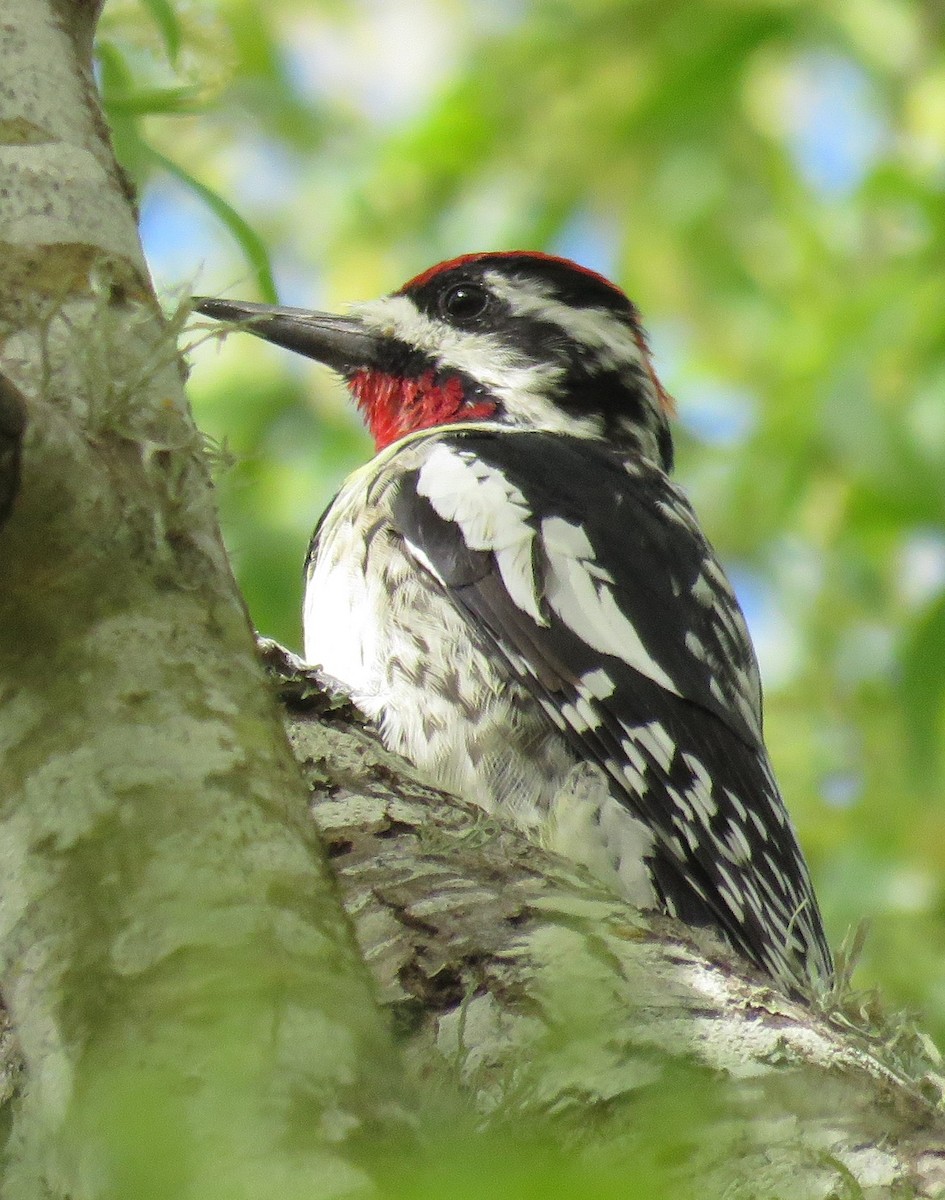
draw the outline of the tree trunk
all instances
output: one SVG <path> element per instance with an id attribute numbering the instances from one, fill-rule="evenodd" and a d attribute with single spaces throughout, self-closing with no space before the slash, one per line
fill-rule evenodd
<path id="1" fill-rule="evenodd" d="M 3 1195 L 271 1197 L 304 1180 L 306 1196 L 344 1195 L 369 1181 L 377 1143 L 405 1137 L 396 1058 L 305 810 L 304 794 L 219 538 L 202 445 L 187 412 L 173 336 L 153 299 L 124 180 L 113 159 L 92 79 L 90 49 L 96 6 L 71 0 L 1 0 L 0 5 L 0 171 L 2 175 L 0 289 L 5 386 L 0 414 L 0 498 L 7 516 L 0 535 L 0 694 L 2 901 L 0 931 L 3 991 L 25 1064 L 27 1082 L 16 1108 Z"/>
<path id="2" fill-rule="evenodd" d="M 0 128 L 3 385 L 0 389 L 0 964 L 10 1024 L 0 1037 L 10 1134 L 0 1191 L 4 1197 L 328 1197 L 396 1185 L 408 1194 L 499 1195 L 513 1159 L 533 1182 L 550 1161 L 570 1196 L 602 1179 L 702 1196 L 934 1195 L 945 1186 L 941 1076 L 919 1033 L 792 1004 L 719 945 L 660 918 L 643 919 L 586 877 L 470 807 L 425 787 L 340 705 L 296 675 L 287 715 L 292 746 L 308 780 L 314 822 L 220 545 L 199 437 L 186 414 L 173 339 L 152 298 L 124 182 L 112 158 L 92 85 L 89 51 L 98 5 L 65 0 L 0 0 Z M 318 845 L 317 824 L 358 939 L 356 943 Z"/>

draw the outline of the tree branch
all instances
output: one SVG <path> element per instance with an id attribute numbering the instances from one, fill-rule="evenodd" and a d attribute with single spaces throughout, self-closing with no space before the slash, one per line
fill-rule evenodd
<path id="1" fill-rule="evenodd" d="M 901 1028 L 879 1031 L 840 1012 L 815 1012 L 782 996 L 720 943 L 660 916 L 641 917 L 575 867 L 541 851 L 472 806 L 424 786 L 366 730 L 328 712 L 328 729 L 296 707 L 287 721 L 291 740 L 312 789 L 312 811 L 327 846 L 361 945 L 418 1081 L 438 1074 L 463 1087 L 477 1110 L 503 1125 L 525 1119 L 550 1120 L 558 1138 L 581 1154 L 618 1165 L 631 1157 L 640 1108 L 684 1074 L 686 1090 L 697 1087 L 705 1103 L 684 1133 L 688 1148 L 679 1180 L 697 1178 L 705 1194 L 829 1197 L 848 1186 L 915 1189 L 916 1196 L 933 1196 L 945 1183 L 945 1140 L 938 1061 L 920 1038 Z"/>

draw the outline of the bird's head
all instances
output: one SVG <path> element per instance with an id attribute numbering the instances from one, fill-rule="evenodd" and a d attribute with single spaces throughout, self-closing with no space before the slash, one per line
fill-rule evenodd
<path id="1" fill-rule="evenodd" d="M 389 296 L 351 306 L 348 316 L 217 299 L 198 299 L 195 310 L 211 317 L 244 322 L 251 333 L 329 365 L 345 378 L 380 449 L 415 431 L 461 422 L 490 423 L 524 429 L 544 429 L 603 439 L 644 455 L 668 471 L 672 464 L 672 444 L 668 423 L 672 403 L 655 375 L 637 310 L 621 290 L 598 274 L 565 259 L 534 252 L 475 253 L 444 262 L 420 274 Z"/>

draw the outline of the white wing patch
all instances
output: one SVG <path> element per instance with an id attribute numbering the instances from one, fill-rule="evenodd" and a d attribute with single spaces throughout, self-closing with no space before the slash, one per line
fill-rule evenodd
<path id="1" fill-rule="evenodd" d="M 541 627 L 549 624 L 541 611 L 534 566 L 535 532 L 525 519 L 531 514 L 522 492 L 497 469 L 489 466 L 473 455 L 441 443 L 431 451 L 418 472 L 416 488 L 418 494 L 426 498 L 439 516 L 458 525 L 468 546 L 477 551 L 492 551 L 509 597 Z"/>
<path id="2" fill-rule="evenodd" d="M 545 597 L 547 602 L 583 642 L 599 652 L 615 656 L 671 693 L 680 694 L 673 681 L 646 650 L 635 628 L 620 609 L 611 587 L 612 577 L 595 562 L 593 549 L 583 529 L 559 517 L 543 519 L 541 526 L 543 546 L 549 565 L 545 581 Z"/>
<path id="3" fill-rule="evenodd" d="M 549 624 L 542 608 L 542 596 L 535 570 L 536 533 L 529 520 L 533 515 L 522 492 L 498 469 L 486 464 L 473 453 L 442 443 L 433 448 L 418 471 L 416 492 L 428 500 L 440 518 L 458 524 L 467 545 L 474 550 L 493 552 L 504 585 L 512 601 L 541 627 Z M 585 644 L 603 654 L 614 656 L 673 694 L 680 695 L 675 683 L 646 650 L 636 630 L 617 604 L 611 574 L 596 561 L 593 547 L 582 527 L 557 516 L 541 521 L 541 543 L 546 565 L 543 582 L 544 600 Z M 598 700 L 612 693 L 613 684 L 603 671 L 594 673 L 586 692 Z M 594 728 L 586 704 L 581 713 L 580 726 Z"/>
<path id="4" fill-rule="evenodd" d="M 646 761 L 639 752 L 641 751 L 667 775 L 670 771 L 677 747 L 665 727 L 658 720 L 634 726 L 621 722 L 621 726 L 627 736 L 621 743 L 625 753 L 637 763 L 642 763 L 645 767 Z M 636 748 L 631 752 L 631 746 Z"/>
<path id="5" fill-rule="evenodd" d="M 615 692 L 615 683 L 608 673 L 603 668 L 597 668 L 581 677 L 579 684 L 581 690 L 596 699 L 601 700 L 606 699 Z"/>
<path id="6" fill-rule="evenodd" d="M 590 704 L 586 698 L 579 696 L 573 704 L 566 703 L 562 705 L 562 714 L 567 722 L 580 734 L 600 727 L 602 723 L 601 714 Z"/>
<path id="7" fill-rule="evenodd" d="M 691 594 L 693 598 L 707 608 L 712 609 L 716 600 L 716 592 L 710 584 L 704 572 L 700 572 L 691 588 Z"/>
<path id="8" fill-rule="evenodd" d="M 708 771 L 704 765 L 695 755 L 683 753 L 683 761 L 693 775 L 693 782 L 685 793 L 694 811 L 699 813 L 700 819 L 707 827 L 718 812 L 718 805 L 712 794 L 712 781 Z"/>
<path id="9" fill-rule="evenodd" d="M 631 792 L 642 794 L 647 786 L 646 773 L 648 764 L 646 758 L 638 746 L 631 738 L 627 737 L 622 740 L 621 745 L 625 758 L 621 768 L 623 774 L 629 784 Z"/>
<path id="10" fill-rule="evenodd" d="M 680 505 L 676 502 L 661 499 L 656 501 L 656 508 L 671 520 L 689 530 L 693 529 L 694 523 L 689 513 Z"/>

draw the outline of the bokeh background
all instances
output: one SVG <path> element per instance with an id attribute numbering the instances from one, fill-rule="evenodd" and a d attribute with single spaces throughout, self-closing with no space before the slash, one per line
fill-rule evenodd
<path id="1" fill-rule="evenodd" d="M 749 619 L 765 677 L 769 747 L 812 865 L 833 943 L 869 921 L 854 981 L 909 1009 L 945 1047 L 945 789 L 942 756 L 945 686 L 945 4 L 932 0 L 308 0 L 108 0 L 97 62 L 120 159 L 140 188 L 142 234 L 157 285 L 170 309 L 191 292 L 332 308 L 388 291 L 432 262 L 474 249 L 539 248 L 573 257 L 619 281 L 645 313 L 660 375 L 678 401 L 678 473 L 733 580 Z M 221 340 L 191 325 L 191 391 L 198 421 L 220 452 L 219 501 L 227 542 L 257 628 L 297 647 L 302 561 L 313 524 L 345 474 L 371 451 L 342 390 L 325 371 L 243 335 Z"/>

